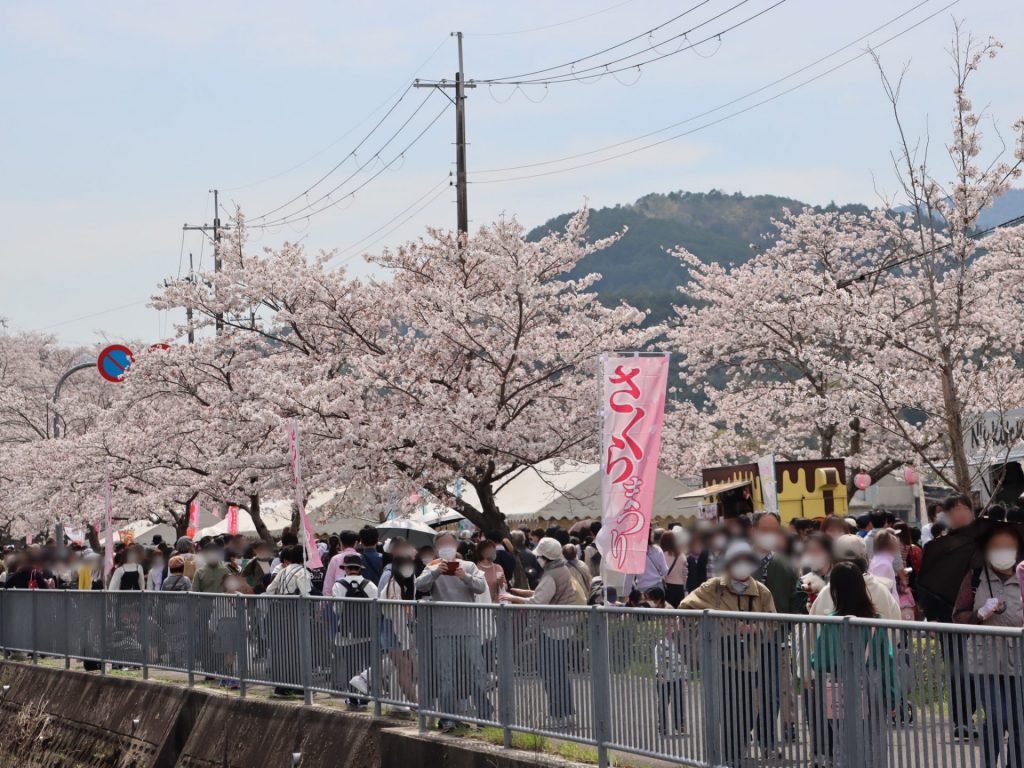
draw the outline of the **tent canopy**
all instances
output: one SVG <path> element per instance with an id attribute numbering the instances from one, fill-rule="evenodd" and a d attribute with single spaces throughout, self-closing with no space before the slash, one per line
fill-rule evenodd
<path id="1" fill-rule="evenodd" d="M 752 481 L 749 479 L 715 484 L 684 493 L 675 497 L 676 500 L 705 498 L 742 487 L 750 485 Z"/>
<path id="2" fill-rule="evenodd" d="M 568 460 L 552 459 L 525 468 L 499 488 L 495 496 L 499 508 L 510 522 L 525 522 L 533 520 L 576 520 L 601 518 L 601 473 L 599 464 Z M 676 496 L 689 490 L 688 486 L 659 470 L 657 477 L 652 517 L 671 518 L 684 513 L 683 507 L 674 500 Z M 478 497 L 470 486 L 464 494 L 464 501 L 479 509 Z"/>

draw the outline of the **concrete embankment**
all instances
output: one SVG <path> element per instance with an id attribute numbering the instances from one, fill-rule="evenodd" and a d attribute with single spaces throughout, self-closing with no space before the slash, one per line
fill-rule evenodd
<path id="1" fill-rule="evenodd" d="M 532 752 L 506 750 L 471 740 L 419 734 L 413 725 L 318 706 L 306 707 L 251 698 L 240 699 L 169 684 L 5 662 L 0 667 L 0 768 L 281 768 L 292 766 L 292 754 L 301 753 L 300 768 L 402 768 L 437 765 L 453 768 L 525 768 L 529 766 L 573 766 L 565 760 Z"/>

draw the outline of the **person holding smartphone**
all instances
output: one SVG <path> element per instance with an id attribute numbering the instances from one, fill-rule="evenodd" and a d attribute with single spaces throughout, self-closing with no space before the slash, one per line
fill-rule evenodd
<path id="1" fill-rule="evenodd" d="M 476 596 L 488 591 L 487 579 L 476 565 L 459 557 L 456 537 L 448 532 L 439 532 L 434 542 L 438 557 L 425 567 L 415 581 L 416 591 L 427 595 L 429 600 L 436 603 L 466 603 L 468 607 L 444 605 L 433 606 L 420 616 L 418 642 L 432 645 L 436 662 L 432 669 L 421 670 L 421 680 L 425 688 L 424 702 L 438 700 L 440 712 L 445 713 L 438 724 L 442 732 L 451 732 L 458 724 L 452 716 L 461 700 L 473 698 L 478 720 L 491 720 L 492 706 L 486 693 L 486 675 L 482 654 L 482 619 L 490 618 L 480 612 L 488 609 L 484 606 L 475 610 Z"/>

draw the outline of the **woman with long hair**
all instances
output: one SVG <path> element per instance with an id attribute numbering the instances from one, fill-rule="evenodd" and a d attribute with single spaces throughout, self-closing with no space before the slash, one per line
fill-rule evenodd
<path id="1" fill-rule="evenodd" d="M 845 625 L 830 623 L 823 626 L 817 638 L 810 662 L 813 678 L 807 708 L 811 718 L 812 740 L 816 757 L 832 762 L 837 736 L 844 733 L 846 717 L 857 717 L 861 724 L 858 729 L 869 765 L 881 765 L 882 751 L 889 737 L 884 733 L 897 699 L 892 658 L 892 647 L 884 629 L 864 626 L 848 627 L 859 639 L 857 656 L 862 658 L 864 673 L 850 680 L 843 674 Z M 829 591 L 834 607 L 833 616 L 845 616 L 864 619 L 878 619 L 878 613 L 869 593 L 861 568 L 853 562 L 837 562 L 829 574 Z M 851 698 L 846 686 L 858 685 L 857 677 L 864 681 L 853 697 L 858 703 L 857 710 L 848 714 L 842 710 Z"/>

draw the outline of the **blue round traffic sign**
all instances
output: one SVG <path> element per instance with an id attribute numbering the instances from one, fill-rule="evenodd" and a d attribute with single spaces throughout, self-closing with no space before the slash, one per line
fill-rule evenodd
<path id="1" fill-rule="evenodd" d="M 107 380 L 113 382 L 121 382 L 133 362 L 133 355 L 128 347 L 121 345 L 110 345 L 101 351 L 97 359 L 97 365 L 100 375 Z"/>

